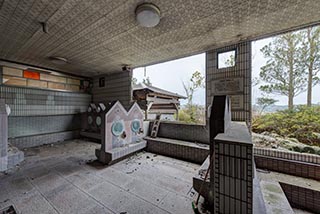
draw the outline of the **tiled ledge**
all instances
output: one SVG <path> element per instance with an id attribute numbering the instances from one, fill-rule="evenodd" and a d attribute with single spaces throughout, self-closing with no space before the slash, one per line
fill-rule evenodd
<path id="1" fill-rule="evenodd" d="M 285 159 L 298 161 L 310 163 L 320 164 L 320 157 L 319 155 L 300 153 L 288 151 L 284 151 L 273 149 L 266 148 L 262 148 L 254 147 L 254 154 L 257 155 L 272 157 L 280 158 Z"/>

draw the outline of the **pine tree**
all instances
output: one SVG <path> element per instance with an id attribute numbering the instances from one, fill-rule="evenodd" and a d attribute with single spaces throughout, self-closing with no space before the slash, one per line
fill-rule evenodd
<path id="1" fill-rule="evenodd" d="M 313 86 L 314 86 L 320 82 L 320 80 L 318 76 L 317 76 L 320 70 L 320 27 L 318 26 L 316 27 L 310 27 L 303 31 L 303 35 L 304 39 L 303 44 L 303 57 L 301 57 L 301 59 L 305 65 L 306 67 L 308 79 L 307 90 L 307 106 L 311 107 L 312 103 L 312 90 Z"/>
<path id="2" fill-rule="evenodd" d="M 260 78 L 268 84 L 260 86 L 260 90 L 264 92 L 274 94 L 283 95 L 288 97 L 288 105 L 289 109 L 293 109 L 293 99 L 298 95 L 306 90 L 306 77 L 303 64 L 301 63 L 302 45 L 302 40 L 303 36 L 301 32 L 296 32 L 292 33 L 287 33 L 280 36 L 274 38 L 272 42 L 262 48 L 261 51 L 267 60 L 266 65 L 261 68 L 260 74 Z"/>

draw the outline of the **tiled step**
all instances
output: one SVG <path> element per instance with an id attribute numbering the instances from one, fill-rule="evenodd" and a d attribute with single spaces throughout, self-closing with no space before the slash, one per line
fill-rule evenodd
<path id="1" fill-rule="evenodd" d="M 17 148 L 9 144 L 8 149 L 8 163 L 7 167 L 8 169 L 12 168 L 24 160 L 24 153 Z"/>
<path id="2" fill-rule="evenodd" d="M 209 145 L 192 142 L 183 141 L 179 140 L 164 138 L 156 138 L 146 137 L 144 138 L 147 142 L 147 145 L 146 150 L 149 152 L 171 157 L 188 161 L 200 164 L 204 163 L 203 162 L 209 154 Z"/>
<path id="3" fill-rule="evenodd" d="M 290 214 L 294 214 L 293 210 L 290 205 L 287 198 L 280 185 L 278 182 L 261 180 L 260 183 L 261 188 L 264 201 L 265 201 L 265 206 L 268 214 L 269 213 Z"/>
<path id="4" fill-rule="evenodd" d="M 143 149 L 146 147 L 146 141 L 141 141 L 143 142 L 129 144 L 123 147 L 115 148 L 109 151 L 105 152 L 100 149 L 96 149 L 96 155 L 101 162 L 105 164 L 110 164 L 127 156 Z"/>
<path id="5" fill-rule="evenodd" d="M 209 165 L 209 156 L 208 156 L 199 169 L 199 170 L 195 176 L 193 178 L 193 188 L 202 196 L 207 199 L 209 197 L 210 173 L 209 174 L 206 181 L 204 180 L 205 174 L 208 169 Z"/>

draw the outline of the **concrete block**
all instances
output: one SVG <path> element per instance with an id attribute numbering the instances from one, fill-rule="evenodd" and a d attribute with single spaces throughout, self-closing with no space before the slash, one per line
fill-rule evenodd
<path id="1" fill-rule="evenodd" d="M 47 81 L 43 81 L 28 79 L 27 82 L 27 86 L 31 87 L 46 88 L 47 88 L 48 84 L 48 83 Z"/>
<path id="2" fill-rule="evenodd" d="M 40 80 L 48 81 L 52 82 L 65 83 L 67 82 L 67 79 L 64 77 L 52 75 L 43 73 L 41 73 L 40 76 Z"/>
<path id="3" fill-rule="evenodd" d="M 66 89 L 65 84 L 61 83 L 48 82 L 48 88 L 51 89 L 56 89 L 65 90 Z"/>
<path id="4" fill-rule="evenodd" d="M 7 67 L 3 67 L 3 75 L 8 75 L 12 76 L 23 77 L 23 70 L 14 68 Z"/>
<path id="5" fill-rule="evenodd" d="M 67 83 L 70 84 L 76 85 L 80 85 L 80 80 L 79 79 L 67 78 Z"/>
<path id="6" fill-rule="evenodd" d="M 26 79 L 18 77 L 14 77 L 5 75 L 3 75 L 3 83 L 7 85 L 25 86 L 27 85 L 27 83 Z"/>

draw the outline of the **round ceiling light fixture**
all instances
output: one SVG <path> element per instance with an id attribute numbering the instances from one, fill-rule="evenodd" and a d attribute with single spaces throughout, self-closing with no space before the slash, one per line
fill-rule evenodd
<path id="1" fill-rule="evenodd" d="M 159 24 L 161 16 L 160 11 L 160 10 L 156 5 L 149 3 L 144 3 L 138 6 L 137 7 L 135 11 L 137 21 L 141 26 L 146 27 L 154 27 Z"/>
<path id="2" fill-rule="evenodd" d="M 59 65 L 64 65 L 68 63 L 68 60 L 66 58 L 55 56 L 53 56 L 49 58 L 52 63 Z"/>

